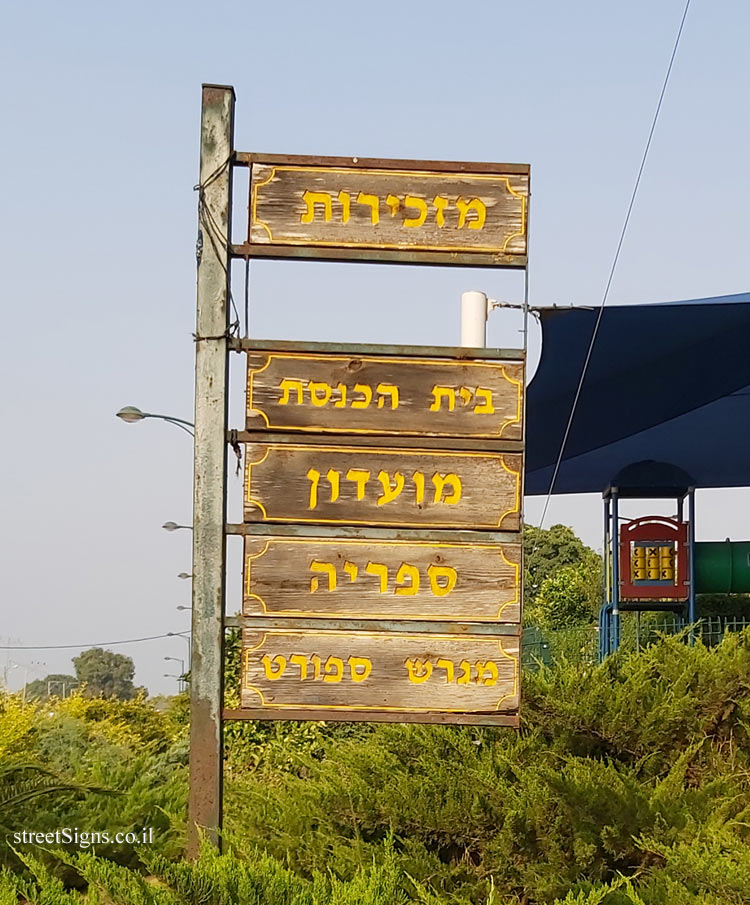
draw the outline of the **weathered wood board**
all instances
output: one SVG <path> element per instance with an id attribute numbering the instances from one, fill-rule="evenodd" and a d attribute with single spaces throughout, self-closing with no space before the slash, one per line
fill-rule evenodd
<path id="1" fill-rule="evenodd" d="M 309 445 L 290 443 L 247 443 L 245 461 L 245 520 L 328 524 L 493 529 L 519 531 L 522 455 L 505 453 L 445 452 L 364 447 Z"/>
<path id="2" fill-rule="evenodd" d="M 245 538 L 244 614 L 298 617 L 328 617 L 520 622 L 520 544 L 444 543 L 271 536 Z"/>
<path id="3" fill-rule="evenodd" d="M 253 631 L 250 620 L 243 630 L 242 707 L 259 708 L 283 719 L 285 710 L 336 711 L 365 711 L 418 713 L 423 712 L 465 713 L 511 713 L 517 711 L 519 700 L 519 638 L 467 637 L 447 634 L 413 634 L 402 632 L 355 632 L 296 630 Z"/>
<path id="4" fill-rule="evenodd" d="M 341 711 L 329 710 L 317 712 L 305 709 L 286 708 L 282 711 L 273 711 L 259 707 L 245 707 L 235 709 L 226 707 L 223 711 L 224 721 L 279 719 L 290 720 L 323 720 L 327 722 L 411 723 L 442 725 L 519 728 L 520 720 L 518 711 L 506 713 L 479 713 L 423 712 L 414 713 L 401 711 L 394 713 L 387 711 L 368 710 L 364 711 Z"/>
<path id="5" fill-rule="evenodd" d="M 290 430 L 323 433 L 481 438 L 522 439 L 523 364 L 519 362 L 470 361 L 388 357 L 261 352 L 248 354 L 247 409 L 247 429 Z"/>
<path id="6" fill-rule="evenodd" d="M 389 165 L 362 167 L 353 158 L 351 166 L 330 165 L 322 158 L 313 165 L 253 160 L 251 166 L 248 246 L 269 245 L 351 249 L 371 249 L 437 252 L 491 253 L 502 257 L 505 266 L 525 266 L 527 250 L 527 224 L 530 169 L 519 165 L 479 165 L 473 173 L 470 164 L 457 164 L 455 170 L 429 168 L 429 164 L 415 160 L 400 170 Z"/>

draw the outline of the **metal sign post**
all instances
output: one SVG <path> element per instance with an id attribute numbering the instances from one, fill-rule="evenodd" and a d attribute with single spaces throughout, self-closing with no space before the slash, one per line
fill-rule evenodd
<path id="1" fill-rule="evenodd" d="M 225 586 L 226 445 L 228 386 L 229 233 L 231 220 L 232 156 L 235 96 L 232 87 L 204 85 L 202 95 L 199 200 L 195 391 L 194 492 L 193 524 L 191 701 L 188 855 L 197 856 L 200 830 L 216 845 L 221 819 L 222 785 L 223 627 Z"/>

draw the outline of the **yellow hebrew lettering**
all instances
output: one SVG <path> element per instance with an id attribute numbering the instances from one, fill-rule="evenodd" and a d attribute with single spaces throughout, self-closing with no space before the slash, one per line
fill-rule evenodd
<path id="1" fill-rule="evenodd" d="M 444 658 L 439 658 L 436 662 L 437 668 L 443 668 L 446 672 L 446 684 L 452 683 L 454 678 L 454 665 L 452 661 Z"/>
<path id="2" fill-rule="evenodd" d="M 406 227 L 419 227 L 424 224 L 427 214 L 427 204 L 423 199 L 413 196 L 407 195 L 404 200 L 404 206 L 409 207 L 416 208 L 419 212 L 417 216 L 412 218 L 405 217 L 402 224 Z"/>
<path id="3" fill-rule="evenodd" d="M 310 571 L 328 575 L 328 591 L 334 591 L 337 585 L 337 576 L 335 566 L 330 563 L 313 560 L 310 565 Z M 311 593 L 315 593 L 318 589 L 319 585 L 319 580 L 316 574 L 311 579 L 310 587 Z"/>
<path id="4" fill-rule="evenodd" d="M 459 211 L 459 216 L 458 229 L 462 228 L 467 222 L 467 216 L 470 211 L 476 212 L 476 218 L 468 221 L 468 228 L 473 229 L 482 229 L 485 223 L 486 215 L 486 208 L 483 202 L 477 198 L 472 199 L 468 202 L 461 198 L 457 198 L 456 205 Z"/>
<path id="5" fill-rule="evenodd" d="M 375 195 L 371 194 L 367 194 L 360 192 L 357 197 L 357 203 L 369 206 L 371 210 L 370 216 L 372 225 L 377 225 L 379 221 L 379 198 Z"/>
<path id="6" fill-rule="evenodd" d="M 423 473 L 419 472 L 415 472 L 412 476 L 415 486 L 415 501 L 418 505 L 424 501 L 425 483 L 425 477 Z"/>
<path id="7" fill-rule="evenodd" d="M 386 204 L 390 209 L 391 217 L 394 217 L 397 213 L 399 209 L 400 205 L 400 199 L 396 196 L 390 193 L 386 198 Z"/>
<path id="8" fill-rule="evenodd" d="M 345 224 L 349 221 L 350 215 L 350 196 L 347 192 L 341 191 L 337 195 L 338 200 L 342 206 L 342 223 Z"/>
<path id="9" fill-rule="evenodd" d="M 311 192 L 307 189 L 302 196 L 307 206 L 307 210 L 301 215 L 300 221 L 304 223 L 309 223 L 313 222 L 315 215 L 315 204 L 322 204 L 324 208 L 324 218 L 327 223 L 331 220 L 332 210 L 332 203 L 330 195 L 326 193 Z"/>
<path id="10" fill-rule="evenodd" d="M 438 195 L 433 199 L 433 203 L 436 209 L 435 220 L 437 226 L 442 228 L 444 226 L 445 222 L 444 212 L 449 202 L 447 198 Z"/>
<path id="11" fill-rule="evenodd" d="M 381 594 L 387 592 L 388 577 L 388 568 L 386 564 L 378 563 L 368 562 L 365 568 L 366 573 L 374 576 L 379 577 L 379 591 Z"/>
<path id="12" fill-rule="evenodd" d="M 346 561 L 344 564 L 344 570 L 349 576 L 351 582 L 356 581 L 358 573 L 358 567 L 353 562 Z"/>
<path id="13" fill-rule="evenodd" d="M 318 497 L 318 491 L 319 481 L 321 476 L 320 472 L 313 468 L 310 468 L 307 473 L 307 477 L 311 482 L 309 501 L 309 509 L 313 510 L 317 507 Z"/>
<path id="14" fill-rule="evenodd" d="M 433 667 L 428 658 L 424 660 L 407 658 L 404 662 L 408 672 L 409 681 L 416 684 L 420 684 L 425 682 L 431 676 Z"/>
<path id="15" fill-rule="evenodd" d="M 341 681 L 343 677 L 344 665 L 342 659 L 334 656 L 329 656 L 325 664 L 326 675 L 322 678 L 324 682 L 335 683 Z"/>
<path id="16" fill-rule="evenodd" d="M 384 471 L 380 471 L 377 477 L 383 487 L 383 493 L 377 500 L 377 506 L 384 505 L 393 501 L 400 495 L 403 490 L 405 481 L 404 475 L 399 472 L 395 472 L 393 476 L 395 483 L 395 487 L 391 487 L 391 477 Z"/>
<path id="17" fill-rule="evenodd" d="M 446 566 L 437 566 L 433 564 L 428 567 L 428 574 L 433 595 L 441 597 L 446 596 L 452 591 L 456 584 L 457 580 L 457 572 L 454 568 Z M 440 583 L 441 578 L 445 580 L 445 584 Z"/>
<path id="18" fill-rule="evenodd" d="M 337 389 L 340 395 L 338 400 L 334 404 L 334 408 L 343 408 L 346 406 L 347 394 L 347 388 L 344 383 L 340 383 L 337 385 Z"/>
<path id="19" fill-rule="evenodd" d="M 324 382 L 309 382 L 310 398 L 313 406 L 319 407 L 323 407 L 330 401 L 332 393 L 332 387 L 328 384 Z"/>
<path id="20" fill-rule="evenodd" d="M 439 411 L 442 406 L 443 397 L 447 399 L 448 407 L 448 411 L 453 411 L 455 407 L 455 390 L 451 387 L 435 385 L 432 391 L 434 399 L 428 410 L 432 411 Z"/>
<path id="21" fill-rule="evenodd" d="M 458 666 L 464 670 L 464 673 L 456 679 L 457 684 L 469 684 L 471 676 L 471 663 L 467 660 L 462 660 Z"/>
<path id="22" fill-rule="evenodd" d="M 339 495 L 340 473 L 336 470 L 330 468 L 326 475 L 326 477 L 330 484 L 331 489 L 330 502 L 334 502 L 338 499 Z"/>
<path id="23" fill-rule="evenodd" d="M 459 394 L 465 406 L 472 400 L 474 394 L 470 388 L 463 386 L 459 389 Z"/>
<path id="24" fill-rule="evenodd" d="M 314 671 L 313 676 L 314 680 L 320 678 L 321 672 L 322 660 L 317 654 L 313 654 L 310 658 L 311 663 L 312 662 Z"/>
<path id="25" fill-rule="evenodd" d="M 300 655 L 292 655 L 289 659 L 289 663 L 298 666 L 300 671 L 300 680 L 305 680 L 307 677 L 307 660 L 306 656 Z"/>
<path id="26" fill-rule="evenodd" d="M 444 474 L 436 473 L 432 476 L 432 480 L 435 487 L 434 500 L 435 503 L 442 502 L 449 504 L 456 504 L 461 500 L 462 486 L 461 481 L 458 475 L 452 473 Z M 447 493 L 443 496 L 447 484 L 451 486 L 453 492 Z"/>
<path id="27" fill-rule="evenodd" d="M 496 684 L 498 680 L 498 672 L 497 665 L 492 661 L 477 661 L 475 665 L 477 670 L 477 684 L 483 684 L 487 686 L 492 686 Z"/>
<path id="28" fill-rule="evenodd" d="M 275 656 L 271 658 L 266 654 L 261 661 L 264 667 L 265 676 L 268 680 L 273 681 L 280 679 L 285 671 L 286 665 L 286 658 L 280 655 Z"/>
<path id="29" fill-rule="evenodd" d="M 356 499 L 360 500 L 364 499 L 366 486 L 369 480 L 371 475 L 369 471 L 354 469 L 349 469 L 346 474 L 347 480 L 355 482 L 357 486 L 356 493 Z"/>
<path id="30" fill-rule="evenodd" d="M 418 593 L 420 585 L 420 577 L 418 568 L 416 566 L 403 562 L 399 568 L 396 577 L 396 583 L 402 587 L 396 587 L 394 593 L 403 596 L 413 596 Z"/>
<path id="31" fill-rule="evenodd" d="M 355 682 L 362 682 L 370 675 L 372 668 L 372 663 L 370 659 L 350 656 L 348 660 L 351 678 Z"/>
<path id="32" fill-rule="evenodd" d="M 492 390 L 489 388 L 478 387 L 476 391 L 477 402 L 479 402 L 480 397 L 485 400 L 482 404 L 477 404 L 474 409 L 474 413 L 486 413 L 491 414 L 495 411 L 492 399 Z"/>
<path id="33" fill-rule="evenodd" d="M 351 408 L 356 409 L 366 409 L 371 403 L 373 394 L 372 389 L 369 385 L 363 384 L 355 384 L 354 391 L 362 394 L 363 398 L 351 402 Z"/>
<path id="34" fill-rule="evenodd" d="M 303 404 L 303 385 L 302 381 L 294 379 L 289 379 L 285 378 L 280 381 L 280 388 L 282 391 L 282 395 L 279 401 L 279 405 L 285 405 L 289 403 L 290 399 L 290 395 L 292 391 L 296 391 L 297 397 L 297 405 Z"/>
<path id="35" fill-rule="evenodd" d="M 377 385 L 376 390 L 378 394 L 377 407 L 380 408 L 384 407 L 386 396 L 390 396 L 391 408 L 393 410 L 398 409 L 399 401 L 399 391 L 397 386 L 383 383 Z"/>

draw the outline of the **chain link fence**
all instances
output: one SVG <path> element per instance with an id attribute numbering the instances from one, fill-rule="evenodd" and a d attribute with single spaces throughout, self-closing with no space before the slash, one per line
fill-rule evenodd
<path id="1" fill-rule="evenodd" d="M 522 666 L 526 669 L 537 669 L 542 665 L 551 665 L 560 660 L 574 663 L 595 664 L 599 658 L 599 628 L 593 624 L 585 624 L 562 629 L 548 630 L 533 626 L 524 627 L 522 646 Z M 629 651 L 637 651 L 655 642 L 663 635 L 673 635 L 687 632 L 688 627 L 685 621 L 676 615 L 627 613 L 621 615 L 620 632 L 620 648 Z M 713 616 L 700 619 L 693 628 L 693 634 L 708 646 L 720 643 L 727 633 L 741 631 L 750 626 L 750 617 L 724 616 Z"/>

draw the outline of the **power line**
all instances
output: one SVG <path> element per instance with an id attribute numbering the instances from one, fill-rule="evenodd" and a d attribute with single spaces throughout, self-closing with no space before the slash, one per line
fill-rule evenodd
<path id="1" fill-rule="evenodd" d="M 574 418 L 578 403 L 612 283 L 642 177 L 677 52 L 691 1 L 686 2 L 650 129 L 627 210 L 606 284 L 601 303 L 575 395 L 546 498 L 539 526 L 543 527 L 544 522 Z"/>
<path id="2" fill-rule="evenodd" d="M 187 631 L 181 632 L 172 632 L 164 634 L 139 638 L 95 643 L 83 644 L 45 645 L 24 645 L 20 646 L 10 645 L 0 645 L 0 650 L 49 650 L 72 649 L 83 649 L 93 647 L 101 647 L 136 643 L 178 636 L 185 637 L 191 634 Z"/>

